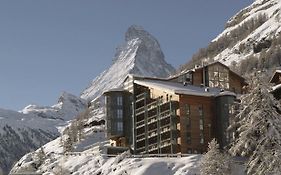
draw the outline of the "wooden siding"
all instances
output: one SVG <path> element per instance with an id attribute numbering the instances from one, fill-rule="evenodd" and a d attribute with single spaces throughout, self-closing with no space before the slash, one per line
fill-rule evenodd
<path id="1" fill-rule="evenodd" d="M 203 69 L 197 69 L 193 74 L 193 85 L 200 86 L 203 82 Z"/>
<path id="2" fill-rule="evenodd" d="M 180 107 L 180 134 L 181 138 L 179 139 L 181 147 L 181 153 L 190 153 L 187 151 L 192 150 L 192 153 L 195 153 L 195 149 L 199 154 L 206 151 L 208 146 L 208 142 L 211 140 L 213 131 L 212 130 L 212 124 L 214 120 L 215 115 L 214 114 L 214 99 L 209 97 L 192 96 L 186 95 L 180 95 L 180 99 L 179 103 Z M 199 124 L 200 119 L 199 110 L 199 106 L 203 106 L 203 112 L 204 128 L 203 126 L 204 144 L 200 143 L 200 122 Z M 186 104 L 190 105 L 190 119 L 191 123 L 189 127 L 187 127 L 185 110 L 185 106 Z M 191 135 L 191 141 L 189 144 L 187 140 L 187 135 L 188 131 Z"/>
<path id="3" fill-rule="evenodd" d="M 230 72 L 229 78 L 230 86 L 229 84 L 230 88 L 229 90 L 235 93 L 242 94 L 243 94 L 243 88 L 244 84 L 243 83 L 239 77 L 231 73 Z"/>

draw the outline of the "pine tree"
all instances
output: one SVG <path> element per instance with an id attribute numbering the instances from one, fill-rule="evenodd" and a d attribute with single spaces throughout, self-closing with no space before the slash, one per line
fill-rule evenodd
<path id="1" fill-rule="evenodd" d="M 73 151 L 74 147 L 73 146 L 73 142 L 69 136 L 67 136 L 65 140 L 63 142 L 63 151 L 64 155 L 65 153 Z"/>
<path id="2" fill-rule="evenodd" d="M 230 156 L 226 155 L 228 154 L 221 153 L 219 149 L 219 145 L 215 139 L 213 139 L 209 144 L 208 152 L 205 154 L 203 156 L 200 162 L 200 171 L 202 175 L 229 175 L 230 173 Z"/>
<path id="3" fill-rule="evenodd" d="M 253 89 L 251 93 L 242 97 L 241 102 L 241 107 L 240 111 L 235 118 L 235 122 L 230 126 L 233 128 L 237 128 L 237 137 L 234 141 L 229 151 L 234 155 L 238 155 L 250 157 L 247 166 L 247 174 L 257 174 L 261 175 L 279 173 L 281 172 L 281 114 L 281 106 L 279 102 L 273 96 L 269 91 L 269 87 L 263 84 L 260 80 L 256 79 L 253 85 Z"/>
<path id="4" fill-rule="evenodd" d="M 46 155 L 43 147 L 40 147 L 39 151 L 37 152 L 36 152 L 34 160 L 37 167 L 37 168 L 42 165 L 46 158 Z"/>

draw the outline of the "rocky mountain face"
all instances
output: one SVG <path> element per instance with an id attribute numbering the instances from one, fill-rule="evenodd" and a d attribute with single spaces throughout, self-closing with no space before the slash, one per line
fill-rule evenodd
<path id="1" fill-rule="evenodd" d="M 160 77 L 167 77 L 172 74 L 175 70 L 171 65 L 166 63 L 164 55 L 157 40 L 150 34 L 141 27 L 137 26 L 130 26 L 125 35 L 125 43 L 118 48 L 114 58 L 114 61 L 110 68 L 106 70 L 93 80 L 91 84 L 87 89 L 82 92 L 81 98 L 89 100 L 93 100 L 101 96 L 103 92 L 110 89 L 115 88 L 121 87 L 128 74 L 133 74 L 145 76 Z"/>
<path id="2" fill-rule="evenodd" d="M 209 62 L 216 60 L 233 67 L 241 65 L 243 69 L 237 72 L 242 74 L 257 68 L 258 70 L 273 68 L 280 66 L 281 54 L 280 48 L 281 42 L 281 38 L 280 34 L 281 30 L 281 1 L 277 0 L 255 0 L 251 5 L 241 10 L 228 21 L 225 26 L 225 30 L 220 34 L 205 48 L 200 49 L 197 53 L 193 55 L 192 60 L 183 66 L 183 69 L 190 68 L 197 64 L 202 64 L 202 61 Z"/>
<path id="3" fill-rule="evenodd" d="M 25 108 L 19 112 L 8 110 L 0 109 L 0 166 L 6 174 L 10 170 L 11 166 L 24 155 L 29 152 L 35 150 L 42 145 L 54 139 L 60 135 L 58 128 L 65 126 L 66 122 L 78 115 L 78 113 L 84 111 L 87 105 L 86 101 L 67 93 L 63 93 L 59 99 L 57 104 L 51 107 L 41 107 L 34 105 L 30 105 Z"/>

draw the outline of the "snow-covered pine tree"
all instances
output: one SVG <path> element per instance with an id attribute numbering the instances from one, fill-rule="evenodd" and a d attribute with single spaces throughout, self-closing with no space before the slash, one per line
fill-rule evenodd
<path id="1" fill-rule="evenodd" d="M 279 101 L 277 101 L 269 91 L 269 87 L 261 82 L 260 80 L 256 79 L 253 84 L 251 93 L 243 96 L 241 100 L 241 106 L 240 111 L 235 117 L 235 122 L 230 126 L 233 128 L 237 128 L 237 137 L 233 142 L 229 152 L 234 155 L 238 155 L 245 156 L 249 157 L 247 168 L 247 174 L 257 174 L 261 175 L 270 174 L 280 174 L 281 170 L 281 114 L 281 106 Z"/>
<path id="2" fill-rule="evenodd" d="M 46 156 L 43 146 L 41 147 L 40 148 L 38 152 L 36 152 L 34 159 L 35 165 L 36 163 L 36 168 L 37 168 L 42 165 L 46 158 Z"/>
<path id="3" fill-rule="evenodd" d="M 67 135 L 68 136 L 64 136 L 66 137 L 63 141 L 63 146 L 62 144 L 63 148 L 63 152 L 65 155 L 65 153 L 73 151 L 74 148 L 73 143 L 73 142 L 69 136 Z"/>
<path id="4" fill-rule="evenodd" d="M 229 175 L 230 173 L 230 156 L 224 153 L 221 153 L 219 149 L 219 145 L 215 139 L 213 139 L 209 144 L 207 153 L 202 156 L 200 163 L 200 171 L 202 175 Z"/>

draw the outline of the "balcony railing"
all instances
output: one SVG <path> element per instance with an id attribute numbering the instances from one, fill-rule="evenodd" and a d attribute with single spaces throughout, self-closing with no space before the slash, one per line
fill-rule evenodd
<path id="1" fill-rule="evenodd" d="M 136 128 L 140 128 L 145 126 L 145 121 L 143 120 L 136 123 Z"/>
<path id="2" fill-rule="evenodd" d="M 146 95 L 146 93 L 142 93 L 137 95 L 136 96 L 136 100 L 138 100 L 145 97 Z"/>
<path id="3" fill-rule="evenodd" d="M 148 125 L 153 123 L 157 122 L 156 115 L 148 119 Z"/>
<path id="4" fill-rule="evenodd" d="M 144 134 L 137 135 L 136 138 L 137 141 L 141 141 L 145 139 L 145 134 L 143 133 Z"/>
<path id="5" fill-rule="evenodd" d="M 158 149 L 158 147 L 157 143 L 155 144 L 153 144 L 148 147 L 148 151 L 150 151 L 150 152 Z"/>
<path id="6" fill-rule="evenodd" d="M 141 151 L 145 150 L 145 146 L 143 146 L 139 148 L 136 148 L 137 151 Z"/>
<path id="7" fill-rule="evenodd" d="M 153 131 L 155 132 L 149 132 L 148 137 L 149 138 L 157 136 L 157 131 Z"/>

